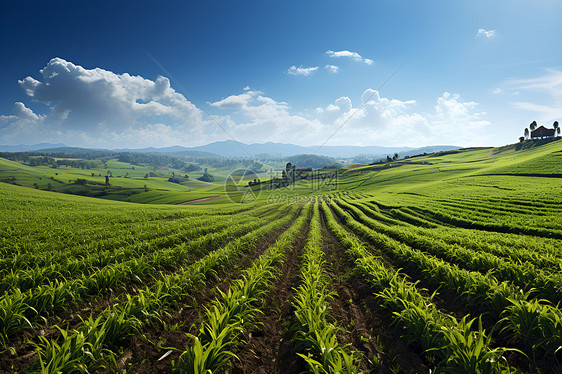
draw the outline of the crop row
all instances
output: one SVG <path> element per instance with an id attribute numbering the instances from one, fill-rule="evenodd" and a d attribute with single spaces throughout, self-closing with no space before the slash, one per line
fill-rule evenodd
<path id="1" fill-rule="evenodd" d="M 134 244 L 110 250 L 89 252 L 82 255 L 75 253 L 60 253 L 50 254 L 54 258 L 49 265 L 42 267 L 38 266 L 17 270 L 12 270 L 0 280 L 0 294 L 15 287 L 24 291 L 40 285 L 45 281 L 68 280 L 83 276 L 88 276 L 112 264 L 125 262 L 137 259 L 143 256 L 151 257 L 158 256 L 156 252 L 166 248 L 185 244 L 185 242 L 206 234 L 219 231 L 245 221 L 246 215 L 235 215 L 219 220 L 213 217 L 194 221 L 188 229 L 187 225 L 181 232 L 170 235 L 161 236 L 149 241 L 140 241 Z M 46 253 L 44 257 L 47 262 L 50 255 Z"/>
<path id="2" fill-rule="evenodd" d="M 234 281 L 226 292 L 219 291 L 219 295 L 206 310 L 204 320 L 197 335 L 192 337 L 192 343 L 187 345 L 185 351 L 181 354 L 177 365 L 180 372 L 187 374 L 200 374 L 214 372 L 226 363 L 233 355 L 237 344 L 240 344 L 239 335 L 242 331 L 251 326 L 257 315 L 261 313 L 262 297 L 268 291 L 279 274 L 279 266 L 283 261 L 288 251 L 296 241 L 297 234 L 302 231 L 309 216 L 310 206 L 305 206 L 304 210 L 294 222 L 290 228 L 286 231 L 254 262 L 252 266 L 243 272 L 241 278 Z"/>
<path id="3" fill-rule="evenodd" d="M 0 274 L 6 275 L 19 269 L 38 268 L 55 264 L 62 265 L 68 262 L 83 263 L 81 262 L 95 263 L 95 256 L 101 257 L 101 264 L 95 266 L 103 266 L 104 257 L 111 257 L 115 250 L 125 247 L 132 247 L 149 242 L 160 248 L 185 240 L 183 233 L 198 227 L 205 227 L 214 222 L 220 221 L 218 214 L 217 215 L 190 217 L 172 221 L 153 221 L 148 224 L 140 223 L 133 227 L 128 226 L 118 229 L 111 225 L 107 225 L 103 230 L 99 228 L 102 238 L 91 237 L 76 241 L 73 246 L 65 248 L 57 242 L 46 242 L 50 245 L 48 250 L 40 250 L 36 245 L 25 250 L 17 250 L 11 247 L 12 255 L 0 258 Z M 272 208 L 260 209 L 236 215 L 230 215 L 234 219 L 242 215 L 255 216 L 265 213 Z M 33 238 L 35 244 L 42 243 L 37 238 Z"/>
<path id="4" fill-rule="evenodd" d="M 90 275 L 67 281 L 56 280 L 29 290 L 25 292 L 15 289 L 12 293 L 4 295 L 0 300 L 0 331 L 6 339 L 22 329 L 34 326 L 34 321 L 40 320 L 41 316 L 62 310 L 68 307 L 81 304 L 87 296 L 99 295 L 122 285 L 143 284 L 145 278 L 149 276 L 157 277 L 163 275 L 156 269 L 163 269 L 172 267 L 179 268 L 198 256 L 217 248 L 234 237 L 245 234 L 259 227 L 278 215 L 274 213 L 272 216 L 268 216 L 261 220 L 253 220 L 243 225 L 238 226 L 234 225 L 222 231 L 207 234 L 164 251 L 157 251 L 145 256 L 107 266 Z"/>
<path id="5" fill-rule="evenodd" d="M 438 220 L 441 222 L 463 228 L 491 231 L 506 233 L 511 233 L 549 238 L 562 239 L 562 230 L 558 229 L 550 229 L 542 227 L 532 227 L 526 226 L 522 218 L 520 220 L 517 225 L 510 223 L 509 224 L 502 221 L 494 222 L 493 217 L 482 218 L 479 220 L 464 215 L 464 218 L 458 211 L 452 213 L 434 206 L 430 210 L 419 208 L 411 208 L 423 214 Z"/>
<path id="6" fill-rule="evenodd" d="M 393 213 L 403 212 L 413 216 L 418 219 L 434 225 L 430 226 L 421 223 L 411 222 L 406 219 L 403 219 L 415 226 L 425 234 L 434 236 L 450 243 L 457 243 L 469 248 L 486 251 L 489 250 L 493 253 L 499 256 L 512 258 L 517 261 L 528 261 L 533 262 L 540 266 L 543 261 L 538 259 L 540 257 L 551 257 L 543 259 L 549 264 L 543 266 L 555 268 L 556 270 L 558 261 L 556 260 L 562 253 L 562 242 L 558 240 L 539 237 L 535 237 L 530 241 L 528 236 L 507 234 L 487 231 L 467 229 L 436 224 L 431 218 L 423 215 L 408 208 L 401 208 L 398 210 L 394 210 Z M 431 230 L 422 230 L 422 228 L 431 228 Z"/>
<path id="7" fill-rule="evenodd" d="M 515 287 L 507 282 L 500 282 L 493 275 L 460 269 L 456 264 L 451 264 L 403 244 L 358 222 L 334 203 L 331 207 L 340 219 L 355 232 L 392 257 L 397 264 L 410 271 L 421 273 L 427 282 L 437 287 L 442 286 L 453 291 L 468 305 L 478 310 L 486 310 L 497 318 L 503 317 L 501 321 L 504 331 L 512 333 L 514 339 L 519 340 L 534 357 L 536 353 L 548 356 L 555 355 L 562 343 L 562 313 L 559 309 L 539 300 L 530 298 L 530 295 Z"/>
<path id="8" fill-rule="evenodd" d="M 391 312 L 395 324 L 401 328 L 408 344 L 421 347 L 427 361 L 438 370 L 445 372 L 470 373 L 499 373 L 505 369 L 506 362 L 502 358 L 506 348 L 491 348 L 491 334 L 486 334 L 479 319 L 477 330 L 472 329 L 476 319 L 470 320 L 466 317 L 458 321 L 453 317 L 438 310 L 432 300 L 433 296 L 426 296 L 402 274 L 384 264 L 382 260 L 369 252 L 358 238 L 340 226 L 327 204 L 323 204 L 322 208 L 328 227 L 348 251 L 349 256 L 355 260 L 357 267 L 374 289 L 376 297 L 381 301 L 384 308 Z"/>
<path id="9" fill-rule="evenodd" d="M 161 313 L 199 286 L 203 285 L 206 279 L 213 276 L 219 268 L 238 258 L 241 253 L 247 252 L 273 233 L 286 226 L 294 219 L 296 209 L 292 209 L 292 213 L 281 219 L 275 220 L 242 237 L 230 241 L 224 246 L 210 253 L 191 265 L 184 268 L 178 273 L 165 275 L 153 285 L 145 288 L 134 295 L 119 299 L 109 308 L 105 310 L 96 318 L 92 316 L 84 320 L 81 325 L 70 331 L 61 330 L 61 339 L 48 339 L 40 337 L 42 341 L 37 348 L 39 358 L 36 365 L 42 373 L 80 372 L 97 370 L 115 357 L 115 352 L 129 337 L 141 331 L 144 324 L 160 320 Z"/>
<path id="10" fill-rule="evenodd" d="M 539 296 L 555 303 L 561 302 L 562 276 L 559 272 L 553 273 L 537 269 L 532 263 L 518 263 L 500 258 L 490 253 L 477 252 L 458 245 L 451 245 L 436 237 L 427 238 L 406 228 L 386 226 L 368 217 L 360 210 L 354 206 L 339 200 L 338 204 L 348 210 L 360 222 L 375 230 L 418 249 L 426 251 L 434 255 L 468 270 L 488 272 L 501 280 L 507 280 L 527 290 L 535 289 Z"/>
<path id="11" fill-rule="evenodd" d="M 23 209 L 20 205 L 2 201 L 6 210 L 11 213 L 4 219 L 0 217 L 0 225 L 3 229 L 0 233 L 0 269 L 5 269 L 4 261 L 16 256 L 19 260 L 10 262 L 16 266 L 28 259 L 32 259 L 39 253 L 52 253 L 54 247 L 60 252 L 84 247 L 88 250 L 95 251 L 115 248 L 132 243 L 140 239 L 144 240 L 171 233 L 174 228 L 199 219 L 203 216 L 199 210 L 173 210 L 145 208 L 132 210 L 125 206 L 118 207 L 88 206 L 78 210 L 75 206 L 66 204 L 52 207 L 40 199 L 30 208 Z M 222 216 L 250 212 L 254 208 L 250 205 L 241 208 L 207 209 L 204 216 L 213 216 L 217 218 Z"/>
<path id="12" fill-rule="evenodd" d="M 315 204 L 313 216 L 311 221 L 309 234 L 303 252 L 303 258 L 301 274 L 301 283 L 295 291 L 293 299 L 293 306 L 295 310 L 295 321 L 291 328 L 293 339 L 297 342 L 296 347 L 297 351 L 303 351 L 307 354 L 298 354 L 308 363 L 311 373 L 344 373 L 349 374 L 358 373 L 360 362 L 360 354 L 339 343 L 336 336 L 340 328 L 329 320 L 329 307 L 332 296 L 328 289 L 328 277 L 324 269 L 325 261 L 323 252 L 321 248 L 322 242 L 319 208 L 319 204 Z"/>

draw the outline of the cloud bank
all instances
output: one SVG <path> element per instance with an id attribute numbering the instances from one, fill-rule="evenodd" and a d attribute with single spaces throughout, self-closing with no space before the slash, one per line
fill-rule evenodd
<path id="1" fill-rule="evenodd" d="M 428 111 L 419 111 L 417 101 L 383 97 L 377 90 L 366 89 L 359 100 L 353 101 L 347 96 L 342 96 L 321 107 L 295 112 L 287 102 L 277 100 L 247 86 L 239 92 L 208 103 L 208 109 L 217 113 L 212 118 L 172 88 L 168 79 L 161 76 L 153 80 L 125 73 L 119 74 L 99 68 L 89 69 L 55 57 L 41 70 L 39 79 L 29 76 L 19 81 L 24 93 L 33 104 L 44 111 L 35 112 L 23 102 L 15 102 L 11 114 L 0 115 L 0 144 L 60 142 L 75 146 L 114 148 L 177 145 L 191 146 L 229 138 L 227 132 L 242 142 L 287 142 L 304 145 L 318 145 L 336 133 L 329 144 L 374 145 L 400 145 L 419 146 L 438 143 L 466 145 L 467 137 L 477 143 L 481 140 L 473 132 L 488 125 L 483 112 L 477 112 L 477 102 L 462 100 L 459 95 L 446 92 L 435 100 L 435 106 Z M 320 68 L 294 68 L 296 74 L 308 75 Z M 337 72 L 337 66 L 326 65 L 328 71 Z"/>

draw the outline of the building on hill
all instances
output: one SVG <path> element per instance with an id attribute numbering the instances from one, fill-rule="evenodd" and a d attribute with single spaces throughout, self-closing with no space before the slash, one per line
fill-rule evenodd
<path id="1" fill-rule="evenodd" d="M 554 137 L 555 135 L 555 129 L 548 129 L 543 126 L 541 126 L 530 132 L 532 133 L 531 134 L 531 139 L 540 139 L 550 137 Z"/>

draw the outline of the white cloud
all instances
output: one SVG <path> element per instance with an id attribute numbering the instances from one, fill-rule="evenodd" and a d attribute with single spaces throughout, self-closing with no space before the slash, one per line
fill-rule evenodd
<path id="1" fill-rule="evenodd" d="M 301 67 L 297 67 L 293 65 L 287 71 L 288 74 L 298 76 L 296 75 L 308 76 L 310 75 L 319 69 L 316 65 L 316 67 L 311 67 L 305 68 Z"/>
<path id="2" fill-rule="evenodd" d="M 490 39 L 494 37 L 496 32 L 496 30 L 486 30 L 482 28 L 479 28 L 475 37 L 477 38 L 480 37 L 484 37 L 488 39 Z"/>
<path id="3" fill-rule="evenodd" d="M 349 97 L 341 97 L 325 108 L 317 108 L 314 114 L 321 121 L 334 131 L 341 127 L 336 137 L 340 144 L 382 144 L 420 146 L 430 144 L 456 144 L 465 145 L 468 139 L 475 141 L 483 137 L 473 132 L 491 123 L 483 119 L 485 112 L 476 112 L 477 102 L 462 102 L 459 95 L 446 92 L 439 98 L 432 112 L 426 113 L 414 111 L 417 105 L 416 100 L 403 100 L 381 97 L 377 90 L 368 89 L 363 92 L 361 99 L 362 105 L 355 107 Z"/>
<path id="4" fill-rule="evenodd" d="M 350 58 L 357 62 L 362 62 L 368 65 L 371 65 L 375 62 L 371 59 L 366 58 L 364 59 L 359 53 L 346 50 L 338 51 L 327 50 L 326 53 L 327 54 L 331 57 L 335 58 L 344 57 Z"/>
<path id="5" fill-rule="evenodd" d="M 247 91 L 241 94 L 233 95 L 209 105 L 229 111 L 231 116 L 236 118 L 230 130 L 237 140 L 251 142 L 279 141 L 300 142 L 312 142 L 321 130 L 322 125 L 317 119 L 308 119 L 300 115 L 291 113 L 289 105 L 285 102 L 278 101 L 266 96 L 261 91 Z"/>
<path id="6" fill-rule="evenodd" d="M 192 140 L 202 135 L 205 128 L 213 125 L 207 120 L 203 120 L 203 113 L 182 95 L 171 88 L 168 78 L 160 76 L 155 81 L 126 73 L 118 74 L 100 68 L 88 69 L 59 58 L 52 58 L 40 72 L 42 76 L 39 80 L 28 76 L 18 82 L 29 98 L 46 105 L 47 114 L 38 116 L 21 103 L 16 103 L 13 116 L 1 116 L 7 130 L 2 136 L 24 142 L 55 140 L 62 133 L 69 134 L 83 142 L 86 138 L 95 144 L 101 134 L 143 133 L 143 128 L 149 128 L 156 123 L 167 123 L 178 131 L 178 135 L 190 133 Z M 114 138 L 103 139 L 108 145 L 122 142 L 115 134 Z M 35 131 L 37 126 L 31 126 L 31 122 L 41 126 L 41 133 Z M 182 135 L 178 139 L 186 140 L 187 136 Z M 152 140 L 147 137 L 146 142 Z"/>
<path id="7" fill-rule="evenodd" d="M 419 146 L 438 143 L 450 143 L 465 145 L 467 137 L 475 140 L 474 131 L 488 124 L 482 112 L 477 112 L 477 102 L 461 100 L 460 95 L 445 93 L 437 99 L 435 107 L 428 112 L 419 111 L 415 100 L 382 97 L 378 91 L 367 88 L 355 104 L 349 96 L 343 96 L 314 110 L 305 110 L 301 113 L 295 112 L 287 102 L 277 100 L 247 86 L 237 93 L 207 104 L 223 113 L 211 119 L 170 86 L 169 80 L 163 76 L 153 80 L 127 74 L 118 74 L 102 69 L 87 69 L 61 59 L 52 59 L 41 72 L 41 80 L 28 77 L 19 82 L 30 99 L 45 104 L 46 114 L 36 113 L 21 102 L 15 102 L 11 115 L 0 115 L 0 143 L 8 144 L 48 142 L 62 142 L 75 146 L 102 147 L 112 148 L 181 145 L 187 146 L 228 139 L 223 127 L 238 140 L 245 142 L 285 142 L 307 145 L 320 144 L 341 127 L 341 131 L 331 140 L 329 144 L 384 145 L 402 145 Z"/>
<path id="8" fill-rule="evenodd" d="M 505 82 L 509 85 L 521 90 L 526 90 L 549 95 L 553 100 L 562 101 L 562 70 L 551 69 L 547 68 L 545 74 L 541 76 L 527 79 L 512 80 Z"/>
<path id="9" fill-rule="evenodd" d="M 486 112 L 475 112 L 478 103 L 470 101 L 468 102 L 464 102 L 460 100 L 460 95 L 456 94 L 452 94 L 448 92 L 444 92 L 442 96 L 437 101 L 435 108 L 436 114 L 432 122 L 433 122 L 434 127 L 441 131 L 458 131 L 461 125 L 464 129 L 473 129 L 482 127 L 490 124 L 490 122 L 482 119 Z"/>
<path id="10" fill-rule="evenodd" d="M 501 94 L 503 93 L 503 89 L 499 88 L 496 88 L 490 92 L 495 95 Z"/>
<path id="11" fill-rule="evenodd" d="M 329 72 L 334 73 L 338 73 L 339 69 L 339 67 L 334 65 L 325 65 L 325 70 L 326 68 Z"/>
<path id="12" fill-rule="evenodd" d="M 28 133 L 40 131 L 44 117 L 36 114 L 29 108 L 27 108 L 22 102 L 15 102 L 13 106 L 11 115 L 0 115 L 0 127 L 3 131 L 1 139 L 4 138 L 8 141 L 13 141 L 15 137 L 14 135 L 23 132 L 28 132 Z"/>

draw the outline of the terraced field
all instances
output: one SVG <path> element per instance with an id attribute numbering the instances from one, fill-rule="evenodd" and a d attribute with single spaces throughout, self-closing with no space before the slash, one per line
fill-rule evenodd
<path id="1" fill-rule="evenodd" d="M 298 204 L 267 204 L 268 192 L 253 204 L 144 205 L 78 197 L 0 184 L 0 293 L 0 372 L 69 373 L 302 373 L 445 373 L 562 372 L 562 188 L 559 181 L 561 164 L 540 162 L 561 151 L 560 141 L 524 149 L 481 149 L 417 158 L 380 169 L 377 165 L 343 171 L 339 191 L 312 191 Z"/>

